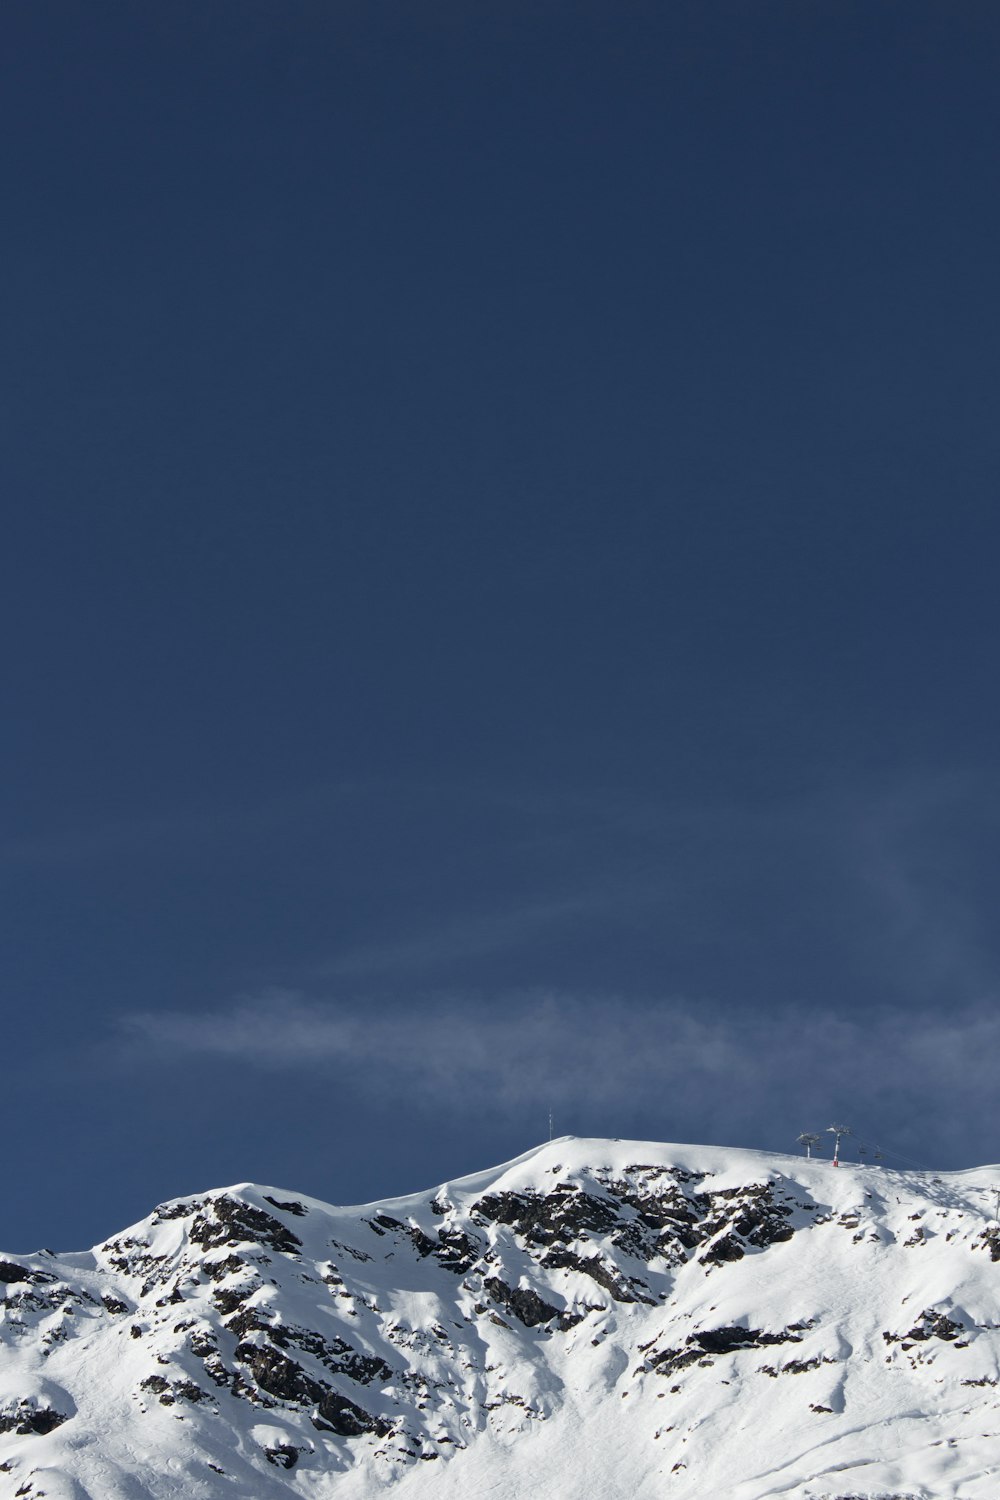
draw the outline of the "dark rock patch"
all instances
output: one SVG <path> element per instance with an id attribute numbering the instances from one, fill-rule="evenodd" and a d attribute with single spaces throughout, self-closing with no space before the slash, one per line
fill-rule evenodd
<path id="1" fill-rule="evenodd" d="M 412 1225 L 408 1227 L 407 1232 L 418 1254 L 422 1258 L 437 1254 L 439 1249 L 439 1242 L 426 1234 L 419 1226 Z"/>
<path id="2" fill-rule="evenodd" d="M 385 1419 L 368 1413 L 332 1389 L 328 1389 L 319 1402 L 317 1413 L 312 1422 L 319 1429 L 325 1428 L 341 1436 L 350 1437 L 359 1436 L 370 1432 L 385 1438 L 393 1429 L 393 1424 Z"/>
<path id="3" fill-rule="evenodd" d="M 195 1403 L 213 1399 L 193 1382 L 186 1379 L 170 1382 L 162 1376 L 155 1374 L 145 1378 L 141 1383 L 141 1389 L 150 1392 L 158 1397 L 160 1404 L 167 1406 L 173 1405 L 177 1399 L 182 1399 Z"/>
<path id="4" fill-rule="evenodd" d="M 249 1370 L 257 1388 L 282 1401 L 315 1407 L 314 1424 L 343 1436 L 356 1436 L 366 1432 L 374 1432 L 384 1436 L 391 1428 L 391 1423 L 370 1414 L 331 1388 L 309 1376 L 301 1367 L 273 1346 L 263 1346 L 244 1342 L 236 1348 L 235 1358 Z"/>
<path id="5" fill-rule="evenodd" d="M 635 1212 L 638 1221 L 620 1227 L 615 1238 L 628 1251 L 636 1241 L 636 1249 L 643 1258 L 651 1258 L 645 1247 L 652 1241 L 652 1253 L 666 1254 L 668 1259 L 683 1260 L 683 1255 L 677 1256 L 676 1249 L 691 1250 L 700 1242 L 695 1204 L 684 1190 L 684 1184 L 701 1180 L 700 1176 L 678 1169 L 632 1168 L 628 1177 L 608 1181 L 609 1190 L 620 1203 Z M 638 1183 L 630 1178 L 633 1171 L 645 1180 Z"/>
<path id="6" fill-rule="evenodd" d="M 198 1216 L 189 1233 L 191 1241 L 206 1250 L 223 1245 L 233 1245 L 250 1241 L 282 1253 L 294 1254 L 301 1249 L 301 1242 L 285 1225 L 262 1209 L 227 1196 L 211 1200 Z"/>
<path id="7" fill-rule="evenodd" d="M 973 1249 L 981 1246 L 989 1251 L 990 1257 L 993 1262 L 1000 1262 L 1000 1226 L 993 1225 L 982 1231 L 973 1244 Z"/>
<path id="8" fill-rule="evenodd" d="M 482 1256 L 482 1246 L 468 1234 L 458 1229 L 441 1228 L 438 1232 L 439 1243 L 434 1252 L 438 1261 L 444 1268 L 459 1274 L 466 1274 Z"/>
<path id="9" fill-rule="evenodd" d="M 147 1243 L 131 1238 L 122 1238 L 109 1241 L 101 1247 L 112 1269 L 126 1275 L 146 1278 L 139 1294 L 147 1297 L 152 1290 L 170 1280 L 173 1273 L 166 1257 L 151 1254 Z"/>
<path id="10" fill-rule="evenodd" d="M 206 1276 L 213 1280 L 221 1280 L 232 1274 L 249 1269 L 249 1263 L 235 1254 L 231 1254 L 220 1260 L 204 1263 L 202 1268 Z"/>
<path id="11" fill-rule="evenodd" d="M 293 1468 L 298 1459 L 300 1450 L 293 1445 L 283 1444 L 273 1445 L 263 1450 L 268 1461 L 275 1465 L 279 1465 L 287 1470 Z"/>
<path id="12" fill-rule="evenodd" d="M 788 1222 L 793 1210 L 789 1204 L 776 1202 L 773 1184 L 769 1182 L 698 1195 L 696 1201 L 704 1217 L 702 1240 L 708 1239 L 722 1230 L 726 1230 L 700 1259 L 702 1264 L 716 1265 L 742 1259 L 748 1248 L 764 1250 L 774 1243 L 786 1241 L 793 1237 L 794 1229 Z"/>
<path id="13" fill-rule="evenodd" d="M 732 1233 L 728 1233 L 720 1237 L 700 1259 L 700 1264 L 713 1265 L 720 1265 L 726 1263 L 733 1263 L 742 1259 L 746 1253 L 745 1245 Z"/>
<path id="14" fill-rule="evenodd" d="M 259 1287 L 260 1283 L 256 1282 L 251 1285 L 233 1289 L 223 1288 L 216 1288 L 212 1294 L 212 1303 L 223 1316 L 229 1316 L 242 1306 L 246 1299 L 254 1293 Z"/>
<path id="15" fill-rule="evenodd" d="M 372 1220 L 367 1221 L 374 1230 L 383 1234 L 388 1231 L 393 1231 L 403 1233 L 407 1233 L 407 1226 L 400 1221 L 384 1213 L 374 1215 Z"/>
<path id="16" fill-rule="evenodd" d="M 708 1353 L 722 1353 L 734 1348 L 759 1347 L 802 1342 L 802 1334 L 812 1326 L 812 1319 L 788 1325 L 780 1332 L 774 1333 L 733 1326 L 695 1333 L 690 1337 Z"/>
<path id="17" fill-rule="evenodd" d="M 160 1223 L 190 1216 L 203 1206 L 199 1200 L 188 1203 L 166 1204 L 158 1205 L 152 1215 L 154 1222 Z"/>
<path id="18" fill-rule="evenodd" d="M 285 1212 L 297 1217 L 301 1217 L 306 1215 L 308 1211 L 302 1203 L 295 1200 L 285 1201 L 280 1201 L 275 1199 L 269 1195 L 264 1195 L 265 1201 L 281 1211 Z"/>
<path id="19" fill-rule="evenodd" d="M 212 1399 L 208 1392 L 203 1390 L 190 1380 L 185 1379 L 173 1383 L 172 1390 L 175 1397 L 196 1403 Z"/>
<path id="20" fill-rule="evenodd" d="M 484 1279 L 484 1287 L 491 1297 L 527 1327 L 534 1327 L 561 1317 L 560 1310 L 547 1303 L 532 1290 L 519 1288 L 515 1290 L 498 1277 Z"/>
<path id="21" fill-rule="evenodd" d="M 38 1273 L 34 1273 L 30 1269 L 5 1260 L 0 1260 L 0 1283 L 9 1284 L 20 1282 L 30 1282 L 35 1279 Z M 40 1279 L 54 1279 L 50 1277 Z"/>
<path id="22" fill-rule="evenodd" d="M 314 1330 L 268 1320 L 257 1307 L 245 1307 L 226 1323 L 227 1329 L 242 1340 L 257 1332 L 265 1334 L 271 1343 L 284 1351 L 295 1349 L 316 1358 L 332 1374 L 343 1374 L 361 1384 L 369 1384 L 377 1380 L 383 1383 L 392 1378 L 393 1372 L 388 1364 L 378 1356 L 362 1354 L 341 1337 L 325 1338 Z"/>
<path id="23" fill-rule="evenodd" d="M 661 1350 L 647 1359 L 645 1369 L 662 1375 L 669 1376 L 700 1361 L 739 1351 L 802 1341 L 802 1331 L 806 1324 L 794 1324 L 777 1333 L 773 1333 L 734 1325 L 708 1330 L 701 1330 L 689 1334 L 683 1347 Z"/>
<path id="24" fill-rule="evenodd" d="M 184 1300 L 179 1281 L 175 1281 L 174 1285 L 168 1294 L 156 1300 L 155 1307 L 161 1308 L 170 1305 L 176 1305 L 182 1303 Z"/>
<path id="25" fill-rule="evenodd" d="M 293 1361 L 273 1346 L 243 1342 L 235 1350 L 235 1359 L 247 1367 L 256 1385 L 262 1390 L 284 1401 L 313 1405 L 322 1399 L 324 1387 L 310 1377 Z"/>
<path id="26" fill-rule="evenodd" d="M 46 1435 L 68 1420 L 68 1414 L 60 1413 L 49 1407 L 39 1407 L 29 1400 L 21 1400 L 13 1410 L 9 1409 L 0 1413 L 0 1433 L 13 1432 L 18 1435 Z"/>
<path id="27" fill-rule="evenodd" d="M 614 1300 L 623 1303 L 643 1302 L 647 1305 L 655 1305 L 654 1299 L 637 1292 L 632 1285 L 621 1276 L 614 1267 L 609 1265 L 598 1256 L 582 1257 L 560 1246 L 549 1250 L 540 1263 L 547 1268 L 575 1270 L 587 1276 L 607 1291 Z"/>
<path id="28" fill-rule="evenodd" d="M 759 1367 L 759 1373 L 763 1373 L 773 1378 L 785 1374 L 800 1374 L 819 1368 L 824 1364 L 836 1364 L 836 1360 L 827 1356 L 816 1356 L 807 1360 L 790 1360 L 778 1367 L 763 1365 Z"/>
<path id="29" fill-rule="evenodd" d="M 548 1246 L 558 1241 L 570 1243 L 585 1233 L 608 1233 L 617 1226 L 618 1216 L 614 1202 L 576 1188 L 571 1184 L 559 1183 L 547 1194 L 535 1192 L 487 1194 L 474 1205 L 473 1214 L 479 1221 L 506 1224 L 530 1244 Z"/>
<path id="30" fill-rule="evenodd" d="M 944 1313 L 926 1308 L 921 1314 L 918 1323 L 906 1333 L 898 1334 L 883 1331 L 882 1337 L 887 1344 L 900 1343 L 906 1347 L 911 1343 L 938 1339 L 948 1342 L 953 1342 L 966 1331 L 963 1325 L 947 1317 Z"/>
<path id="31" fill-rule="evenodd" d="M 217 1346 L 214 1335 L 209 1329 L 201 1328 L 196 1330 L 190 1335 L 189 1346 L 192 1352 L 198 1358 L 205 1359 L 217 1352 Z"/>

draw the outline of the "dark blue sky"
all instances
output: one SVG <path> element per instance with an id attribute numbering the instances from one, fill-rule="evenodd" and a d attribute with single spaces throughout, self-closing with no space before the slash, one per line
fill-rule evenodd
<path id="1" fill-rule="evenodd" d="M 12 0 L 0 21 L 4 303 L 2 351 L 4 710 L 0 749 L 6 1245 L 82 1244 L 118 1228 L 162 1197 L 251 1177 L 343 1201 L 408 1189 L 502 1159 L 556 1130 L 784 1147 L 837 1113 L 898 1152 L 939 1167 L 1000 1158 L 995 1092 L 1000 724 L 997 689 L 1000 430 L 1000 13 L 992 3 L 587 3 L 311 3 Z"/>

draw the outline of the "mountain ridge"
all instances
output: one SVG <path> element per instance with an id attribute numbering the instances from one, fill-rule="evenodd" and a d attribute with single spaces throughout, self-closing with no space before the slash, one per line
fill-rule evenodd
<path id="1" fill-rule="evenodd" d="M 560 1137 L 501 1165 L 416 1193 L 341 1208 L 282 1188 L 243 1183 L 171 1200 L 88 1252 L 0 1256 L 0 1496 L 55 1500 L 212 1500 L 293 1495 L 368 1500 L 389 1487 L 407 1496 L 608 1496 L 820 1500 L 995 1500 L 1000 1491 L 1000 1231 L 991 1218 L 996 1167 L 941 1174 L 904 1172 L 730 1148 Z"/>

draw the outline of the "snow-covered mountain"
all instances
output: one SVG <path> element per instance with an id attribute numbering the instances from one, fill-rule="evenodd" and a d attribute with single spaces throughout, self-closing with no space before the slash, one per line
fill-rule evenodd
<path id="1" fill-rule="evenodd" d="M 0 1270 L 0 1495 L 52 1500 L 288 1500 L 369 1500 L 391 1486 L 402 1500 L 446 1497 L 711 1500 L 1000 1498 L 1000 1232 L 991 1217 L 997 1168 L 931 1176 L 728 1149 L 562 1138 L 498 1168 L 402 1199 L 341 1209 L 282 1190 L 243 1185 L 161 1205 L 144 1221 L 85 1254 L 4 1254 Z"/>

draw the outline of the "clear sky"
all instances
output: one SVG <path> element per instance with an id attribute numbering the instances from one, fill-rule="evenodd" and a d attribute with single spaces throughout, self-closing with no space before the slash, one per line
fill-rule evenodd
<path id="1" fill-rule="evenodd" d="M 555 1131 L 785 1148 L 841 1115 L 870 1141 L 937 1168 L 1000 1159 L 998 974 L 1000 421 L 1000 10 L 993 0 L 669 0 L 169 0 L 8 0 L 0 20 L 4 315 L 0 345 L 3 500 L 2 987 L 4 1192 L 0 1240 L 8 1249 L 89 1244 L 171 1196 L 250 1177 L 343 1202 L 416 1188 L 506 1158 Z"/>

